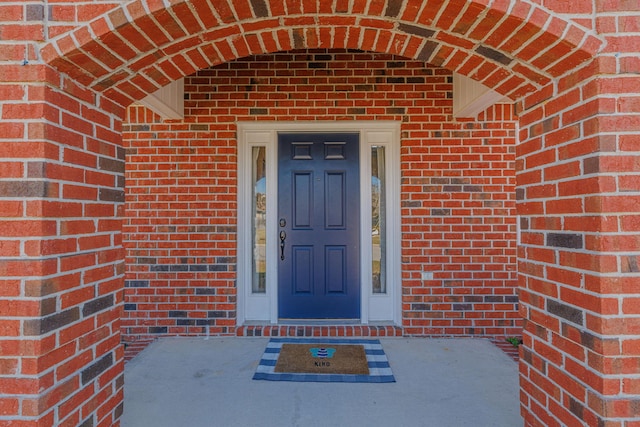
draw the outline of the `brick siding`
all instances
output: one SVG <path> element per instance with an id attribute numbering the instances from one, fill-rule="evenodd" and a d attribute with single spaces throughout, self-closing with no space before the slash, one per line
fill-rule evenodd
<path id="1" fill-rule="evenodd" d="M 344 51 L 311 50 L 251 57 L 201 71 L 185 80 L 185 121 L 162 122 L 143 107 L 131 106 L 124 132 L 127 154 L 125 228 L 124 242 L 128 252 L 124 330 L 127 342 L 164 334 L 232 334 L 236 325 L 236 155 L 235 122 L 250 120 L 396 120 L 402 122 L 402 261 L 403 325 L 405 335 L 456 335 L 503 336 L 519 334 L 516 287 L 515 148 L 515 122 L 509 106 L 499 104 L 474 120 L 452 119 L 452 72 L 417 61 L 405 61 L 392 55 Z M 434 280 L 422 281 L 421 271 L 433 272 Z"/>
<path id="2" fill-rule="evenodd" d="M 46 5 L 32 0 L 2 2 L 0 11 L 0 293 L 0 423 L 26 426 L 49 425 L 117 426 L 122 409 L 123 366 L 119 332 L 123 289 L 141 292 L 161 273 L 185 279 L 181 289 L 190 289 L 194 277 L 213 277 L 229 294 L 208 296 L 206 313 L 233 312 L 234 272 L 214 270 L 233 265 L 233 255 L 216 255 L 207 247 L 206 270 L 180 271 L 186 264 L 177 256 L 151 264 L 131 264 L 142 269 L 159 263 L 170 270 L 132 278 L 125 289 L 121 241 L 122 193 L 121 120 L 129 103 L 180 77 L 249 56 L 304 49 L 354 49 L 396 55 L 465 74 L 518 101 L 517 208 L 523 233 L 517 259 L 521 314 L 525 320 L 520 370 L 522 411 L 526 426 L 591 425 L 637 427 L 640 390 L 637 365 L 640 345 L 638 218 L 640 189 L 637 162 L 640 151 L 638 25 L 640 11 L 637 2 L 628 0 L 564 1 L 476 1 L 278 0 L 104 1 L 98 2 L 51 0 Z M 418 330 L 460 327 L 467 313 L 503 313 L 499 301 L 445 301 L 465 286 L 446 288 L 444 275 L 463 273 L 435 271 L 437 283 L 422 283 L 412 275 L 435 264 L 468 265 L 469 259 L 437 259 L 443 248 L 422 244 L 402 249 L 416 258 L 403 261 L 405 289 L 426 289 L 413 306 L 405 306 L 404 326 L 419 320 Z M 455 233 L 467 212 L 436 197 L 447 186 L 481 186 L 484 193 L 493 185 L 442 178 L 420 200 L 405 182 L 403 203 L 422 203 L 429 207 L 417 217 L 441 219 L 440 225 L 427 223 L 416 235 Z M 410 129 L 407 121 L 403 130 L 404 156 L 416 155 L 414 141 L 431 155 L 458 156 L 454 134 L 435 136 L 436 129 Z M 421 316 L 440 306 L 457 316 L 441 325 Z M 239 115 L 257 119 L 281 115 L 262 105 Z M 384 106 L 383 116 L 412 118 L 405 105 Z M 372 106 L 353 106 L 344 120 L 371 116 Z M 216 141 L 233 142 L 233 128 L 216 129 Z M 491 122 L 505 112 L 493 111 L 481 121 Z M 162 313 L 181 315 L 183 310 L 161 307 Z M 436 177 L 405 176 L 411 183 Z M 481 130 L 459 127 L 459 131 L 477 135 Z M 215 315 L 209 327 L 225 327 Z M 174 318 L 166 325 L 149 325 L 168 332 Z M 404 242 L 421 242 L 405 231 Z M 441 154 L 433 141 L 446 141 Z M 133 115 L 128 121 L 155 122 Z M 223 233 L 232 245 L 232 231 Z M 131 305 L 124 320 L 131 322 Z"/>

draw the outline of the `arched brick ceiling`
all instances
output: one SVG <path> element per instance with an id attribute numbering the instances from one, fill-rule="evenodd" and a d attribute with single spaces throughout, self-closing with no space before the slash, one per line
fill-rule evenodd
<path id="1" fill-rule="evenodd" d="M 42 51 L 42 58 L 60 71 L 123 105 L 141 98 L 166 84 L 198 70 L 250 55 L 309 48 L 328 48 L 353 49 L 389 53 L 430 63 L 470 77 L 513 99 L 517 99 L 535 90 L 592 58 L 601 46 L 601 40 L 589 31 L 528 1 L 484 0 L 332 0 L 179 0 L 175 1 L 135 0 L 107 13 L 76 29 L 51 41 Z"/>

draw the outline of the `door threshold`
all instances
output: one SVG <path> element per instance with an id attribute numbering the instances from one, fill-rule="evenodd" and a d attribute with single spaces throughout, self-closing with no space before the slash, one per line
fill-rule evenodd
<path id="1" fill-rule="evenodd" d="M 327 326 L 331 325 L 335 326 L 342 325 L 362 325 L 361 320 L 359 319 L 278 319 L 278 325 L 284 325 L 288 326 L 292 325 L 299 326 L 307 326 L 305 325 L 315 326 L 319 325 L 323 326 Z"/>
<path id="2" fill-rule="evenodd" d="M 402 337 L 404 332 L 403 328 L 392 323 L 378 323 L 361 324 L 358 319 L 355 323 L 345 323 L 344 319 L 335 319 L 328 322 L 322 319 L 321 323 L 301 323 L 304 321 L 309 321 L 318 322 L 318 320 L 307 320 L 295 319 L 295 323 L 285 324 L 283 323 L 275 324 L 257 322 L 247 323 L 236 328 L 236 336 L 251 337 L 368 337 Z"/>

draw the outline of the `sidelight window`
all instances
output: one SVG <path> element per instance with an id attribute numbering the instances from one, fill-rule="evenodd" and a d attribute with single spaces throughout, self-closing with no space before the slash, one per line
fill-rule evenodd
<path id="1" fill-rule="evenodd" d="M 372 263 L 372 292 L 375 294 L 385 294 L 387 290 L 386 255 L 386 189 L 385 164 L 385 146 L 371 146 L 371 221 Z"/>
<path id="2" fill-rule="evenodd" d="M 265 147 L 252 147 L 252 156 L 252 220 L 252 293 L 257 294 L 264 294 L 266 291 L 266 186 L 266 151 Z"/>

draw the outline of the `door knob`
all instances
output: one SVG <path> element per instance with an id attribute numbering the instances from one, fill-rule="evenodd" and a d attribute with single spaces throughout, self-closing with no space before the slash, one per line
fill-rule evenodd
<path id="1" fill-rule="evenodd" d="M 285 257 L 284 253 L 285 247 L 286 232 L 283 230 L 281 230 L 279 235 L 280 239 L 281 261 L 285 259 Z"/>

